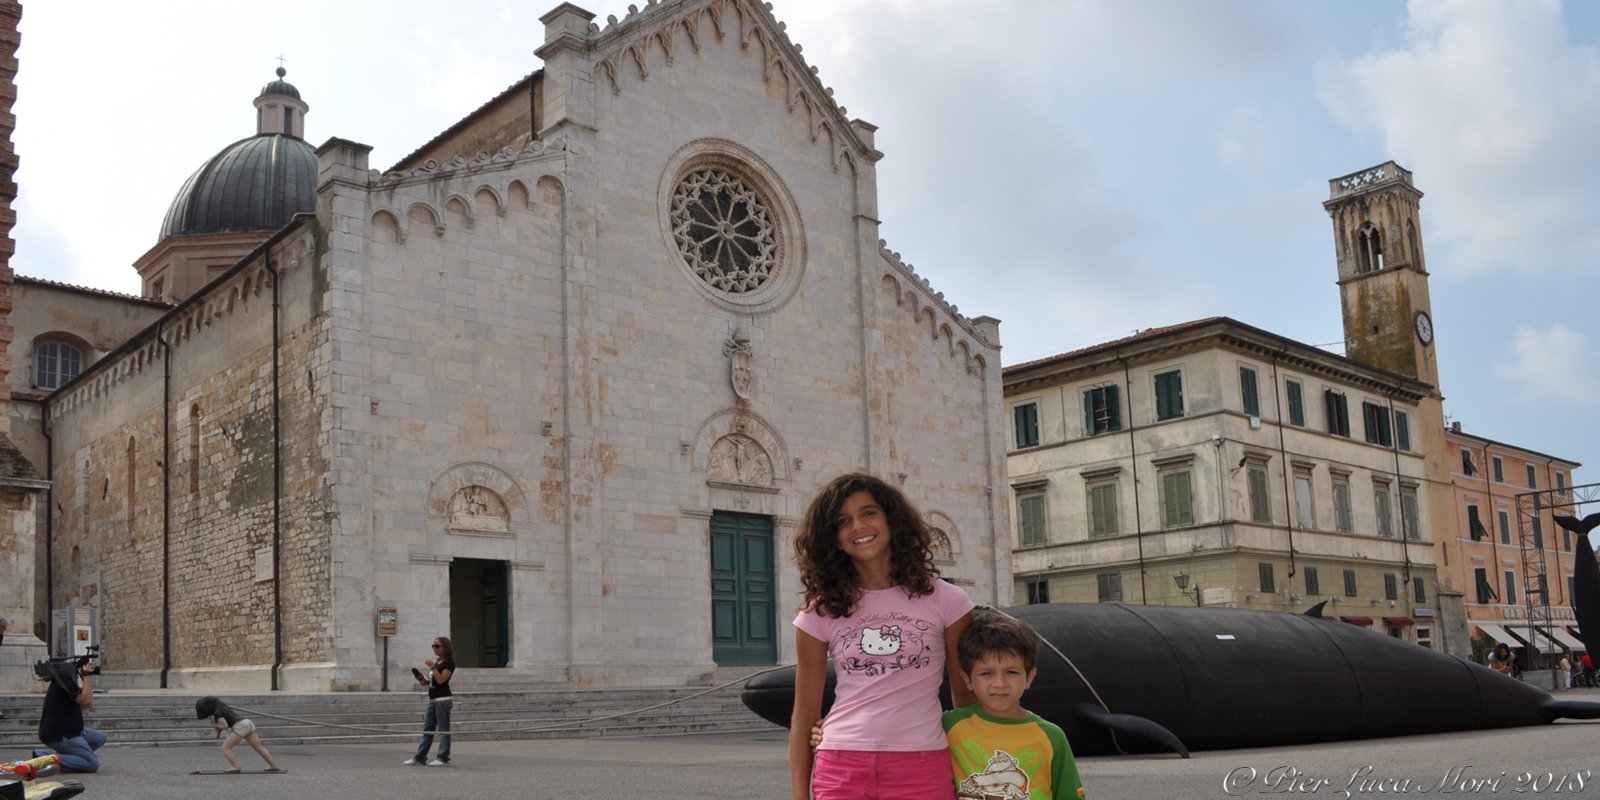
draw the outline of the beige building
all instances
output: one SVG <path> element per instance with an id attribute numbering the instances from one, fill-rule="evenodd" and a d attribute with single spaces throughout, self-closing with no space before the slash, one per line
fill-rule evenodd
<path id="1" fill-rule="evenodd" d="M 1451 479 L 1455 494 L 1453 531 L 1440 572 L 1443 580 L 1465 594 L 1465 616 L 1472 628 L 1476 655 L 1502 642 L 1519 651 L 1525 669 L 1545 665 L 1550 654 L 1587 649 L 1577 637 L 1572 607 L 1576 542 L 1572 534 L 1554 523 L 1555 514 L 1574 515 L 1571 475 L 1581 464 L 1468 433 L 1457 422 L 1445 432 L 1451 456 Z"/>
<path id="2" fill-rule="evenodd" d="M 1004 369 L 1010 438 L 1009 475 L 1016 534 L 1015 602 L 1107 602 L 1204 605 L 1299 612 L 1326 601 L 1324 613 L 1431 645 L 1437 638 L 1435 581 L 1430 514 L 1421 497 L 1424 462 L 1416 447 L 1417 406 L 1429 386 L 1222 317 L 1140 332 L 1132 337 Z"/>
<path id="3" fill-rule="evenodd" d="M 501 676 L 600 685 L 685 683 L 722 667 L 792 660 L 787 622 L 799 598 L 789 539 L 810 495 L 839 471 L 867 469 L 903 485 L 938 531 L 942 571 L 980 603 L 1003 600 L 1011 582 L 997 319 L 961 315 L 879 239 L 873 125 L 846 117 L 764 4 L 750 0 L 667 0 L 602 26 L 567 3 L 543 16 L 542 66 L 386 172 L 370 167 L 367 146 L 335 137 L 316 149 L 310 200 L 217 272 L 214 248 L 242 245 L 212 217 L 253 220 L 263 207 L 213 208 L 194 187 L 238 185 L 241 170 L 262 169 L 291 182 L 298 161 L 210 160 L 176 197 L 162 239 L 137 262 L 147 291 L 179 302 L 36 404 L 51 433 L 38 463 L 50 464 L 49 605 L 98 607 L 109 682 L 141 686 L 376 689 L 385 648 L 374 619 L 392 609 L 399 630 L 387 644 L 394 660 L 418 659 L 433 635 L 454 636 L 466 679 Z M 268 85 L 289 125 L 257 133 L 298 149 L 298 89 Z M 256 152 L 248 139 L 223 152 Z"/>

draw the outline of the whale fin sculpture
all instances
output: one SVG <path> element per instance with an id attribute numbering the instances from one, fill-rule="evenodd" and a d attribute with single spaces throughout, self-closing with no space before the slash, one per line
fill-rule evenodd
<path id="1" fill-rule="evenodd" d="M 1190 758 L 1190 752 L 1175 735 L 1155 721 L 1135 715 L 1111 713 L 1092 703 L 1081 703 L 1073 707 L 1073 713 L 1081 719 L 1117 733 L 1138 737 L 1163 745 L 1184 758 Z"/>
<path id="2" fill-rule="evenodd" d="M 1258 747 L 1546 724 L 1558 718 L 1600 719 L 1600 702 L 1556 701 L 1547 692 L 1474 663 L 1335 619 L 1282 612 L 1101 603 L 1029 605 L 1004 612 L 1029 622 L 1051 646 L 1040 652 L 1037 676 L 1022 705 L 1063 728 L 1076 754 L 1091 755 Z M 741 699 L 753 712 L 781 726 L 788 725 L 794 697 L 793 667 L 756 676 L 747 683 Z M 1600 576 L 1577 578 L 1579 597 L 1600 592 Z M 824 690 L 824 714 L 832 703 L 831 669 Z M 1113 739 L 1113 731 L 1138 734 L 1128 740 Z M 1592 620 L 1583 632 L 1600 631 L 1600 620 Z M 1068 663 L 1053 648 L 1071 656 Z"/>
<path id="3" fill-rule="evenodd" d="M 1324 610 L 1328 601 L 1321 601 L 1305 611 L 1302 615 L 1319 619 L 1324 618 Z"/>
<path id="4" fill-rule="evenodd" d="M 1600 654 L 1600 566 L 1596 563 L 1594 550 L 1588 533 L 1600 524 L 1600 513 L 1591 514 L 1580 520 L 1570 516 L 1555 516 L 1554 520 L 1560 527 L 1574 533 L 1577 539 L 1574 558 L 1574 590 L 1572 600 L 1574 615 L 1583 642 L 1591 655 Z"/>

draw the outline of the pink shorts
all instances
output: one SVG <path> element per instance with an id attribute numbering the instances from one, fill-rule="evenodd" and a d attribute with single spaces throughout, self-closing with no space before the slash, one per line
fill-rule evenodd
<path id="1" fill-rule="evenodd" d="M 816 753 L 812 781 L 812 793 L 815 800 L 955 800 L 953 773 L 948 749 L 933 751 L 907 752 L 820 750 Z"/>

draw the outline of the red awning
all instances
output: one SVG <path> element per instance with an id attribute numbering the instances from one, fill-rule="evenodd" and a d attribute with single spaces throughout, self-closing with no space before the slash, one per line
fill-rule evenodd
<path id="1" fill-rule="evenodd" d="M 1340 618 L 1342 621 L 1359 626 L 1371 626 L 1373 622 L 1373 618 L 1367 617 L 1345 616 Z"/>
<path id="2" fill-rule="evenodd" d="M 1384 617 L 1383 619 L 1386 625 L 1394 627 L 1401 627 L 1414 625 L 1414 620 L 1409 617 L 1399 616 L 1401 617 Z"/>

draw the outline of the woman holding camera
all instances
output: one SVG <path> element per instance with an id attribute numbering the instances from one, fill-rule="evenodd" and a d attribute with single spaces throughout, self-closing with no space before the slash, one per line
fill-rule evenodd
<path id="1" fill-rule="evenodd" d="M 432 646 L 434 657 L 423 662 L 430 669 L 426 676 L 414 670 L 417 681 L 428 688 L 429 703 L 425 718 L 424 735 L 414 756 L 402 763 L 409 765 L 447 766 L 450 762 L 451 748 L 450 728 L 453 699 L 449 681 L 456 667 L 451 639 L 442 636 L 434 639 Z M 437 729 L 442 735 L 436 757 L 431 761 L 426 760 Z"/>

